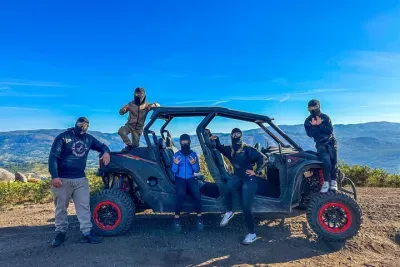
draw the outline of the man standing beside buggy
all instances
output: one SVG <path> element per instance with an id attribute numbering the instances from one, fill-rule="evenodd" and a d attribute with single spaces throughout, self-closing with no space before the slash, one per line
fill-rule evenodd
<path id="1" fill-rule="evenodd" d="M 316 143 L 316 147 L 318 154 L 319 159 L 323 162 L 323 168 L 324 182 L 320 192 L 325 193 L 330 190 L 335 191 L 338 189 L 336 180 L 337 176 L 337 142 L 334 136 L 333 131 L 333 126 L 330 117 L 327 115 L 322 113 L 320 109 L 320 102 L 317 100 L 311 100 L 308 104 L 308 111 L 310 112 L 310 116 L 306 119 L 304 124 L 305 130 L 308 136 L 313 138 Z"/>
<path id="2" fill-rule="evenodd" d="M 119 129 L 118 133 L 122 139 L 126 146 L 123 150 L 123 152 L 130 152 L 134 148 L 139 147 L 140 138 L 143 132 L 144 125 L 146 117 L 151 108 L 161 106 L 157 103 L 150 104 L 146 102 L 146 96 L 145 89 L 139 87 L 134 90 L 134 100 L 130 102 L 120 109 L 119 114 L 123 115 L 129 112 L 128 122 L 123 126 Z M 132 136 L 132 141 L 129 137 L 130 133 Z"/>
<path id="3" fill-rule="evenodd" d="M 52 145 L 49 157 L 49 171 L 51 175 L 51 190 L 54 196 L 55 212 L 55 223 L 57 235 L 51 244 L 55 247 L 61 245 L 65 240 L 68 227 L 67 208 L 72 197 L 74 203 L 81 231 L 83 235 L 82 242 L 89 243 L 100 243 L 102 240 L 91 232 L 92 228 L 90 206 L 90 193 L 88 180 L 85 174 L 86 163 L 89 151 L 92 149 L 101 153 L 101 159 L 106 166 L 110 161 L 110 151 L 108 147 L 92 136 L 86 133 L 89 126 L 88 118 L 80 117 L 76 122 L 74 128 L 71 128 L 57 136 Z"/>

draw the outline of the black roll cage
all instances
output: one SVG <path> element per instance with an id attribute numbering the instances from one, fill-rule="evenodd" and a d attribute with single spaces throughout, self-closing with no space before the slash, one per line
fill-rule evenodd
<path id="1" fill-rule="evenodd" d="M 153 146 L 152 145 L 148 134 L 153 134 L 153 140 L 157 145 L 157 138 L 155 132 L 150 129 L 156 120 L 161 119 L 165 120 L 165 122 L 160 129 L 160 133 L 163 139 L 165 139 L 164 132 L 170 133 L 165 129 L 175 117 L 204 117 L 204 118 L 197 127 L 196 132 L 203 151 L 205 150 L 205 141 L 203 137 L 203 133 L 212 120 L 217 116 L 222 117 L 255 123 L 269 135 L 275 141 L 283 147 L 285 147 L 282 141 L 262 123 L 266 123 L 282 137 L 287 142 L 294 148 L 299 151 L 303 151 L 304 150 L 276 125 L 272 121 L 273 119 L 267 116 L 245 112 L 219 107 L 157 107 L 151 109 L 154 111 L 149 122 L 144 129 L 144 136 L 146 143 L 149 148 Z"/>

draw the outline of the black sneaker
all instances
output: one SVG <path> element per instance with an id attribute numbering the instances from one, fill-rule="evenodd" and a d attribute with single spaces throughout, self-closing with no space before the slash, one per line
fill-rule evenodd
<path id="1" fill-rule="evenodd" d="M 97 244 L 102 243 L 102 238 L 95 235 L 94 233 L 90 232 L 90 234 L 86 235 L 84 235 L 81 241 L 81 243 L 86 243 Z"/>
<path id="2" fill-rule="evenodd" d="M 180 219 L 176 218 L 174 220 L 174 228 L 176 232 L 181 232 L 182 228 L 181 226 Z"/>
<path id="3" fill-rule="evenodd" d="M 66 238 L 66 233 L 58 232 L 58 233 L 55 238 L 52 242 L 53 243 L 51 243 L 53 247 L 57 247 L 65 242 Z"/>
<path id="4" fill-rule="evenodd" d="M 131 145 L 127 145 L 123 150 L 122 148 L 122 152 L 127 153 L 131 152 L 133 150 L 133 146 Z"/>
<path id="5" fill-rule="evenodd" d="M 202 231 L 204 228 L 203 220 L 202 216 L 198 216 L 197 223 L 196 228 L 197 226 L 197 230 Z"/>

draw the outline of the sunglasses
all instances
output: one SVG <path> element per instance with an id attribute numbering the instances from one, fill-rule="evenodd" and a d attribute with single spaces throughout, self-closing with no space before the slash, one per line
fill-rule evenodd
<path id="1" fill-rule="evenodd" d="M 232 133 L 231 136 L 233 138 L 239 138 L 243 135 L 239 132 L 234 132 L 236 133 Z"/>
<path id="2" fill-rule="evenodd" d="M 136 93 L 133 95 L 138 96 L 144 96 L 144 93 Z"/>
<path id="3" fill-rule="evenodd" d="M 313 107 L 308 107 L 308 111 L 318 110 L 320 108 L 317 106 Z"/>
<path id="4" fill-rule="evenodd" d="M 190 141 L 188 140 L 184 140 L 180 141 L 180 143 L 181 145 L 190 144 Z"/>

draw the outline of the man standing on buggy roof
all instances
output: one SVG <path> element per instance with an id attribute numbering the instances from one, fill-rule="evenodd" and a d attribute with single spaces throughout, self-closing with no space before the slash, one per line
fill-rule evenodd
<path id="1" fill-rule="evenodd" d="M 120 109 L 119 114 L 123 115 L 129 112 L 129 115 L 127 123 L 119 129 L 118 133 L 122 139 L 126 146 L 122 151 L 125 152 L 130 152 L 134 148 L 139 147 L 139 141 L 142 134 L 146 117 L 151 108 L 161 106 L 157 103 L 153 103 L 151 104 L 146 102 L 146 96 L 145 89 L 139 87 L 134 90 L 134 99 L 130 102 Z M 132 141 L 129 137 L 130 133 L 132 136 Z"/>

